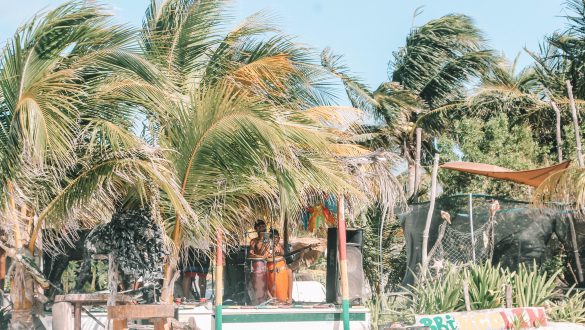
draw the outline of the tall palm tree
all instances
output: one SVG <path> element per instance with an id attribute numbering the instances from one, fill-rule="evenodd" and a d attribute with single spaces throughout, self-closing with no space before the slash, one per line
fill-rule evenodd
<path id="1" fill-rule="evenodd" d="M 371 132 L 377 136 L 371 143 L 389 148 L 397 148 L 402 156 L 408 162 L 409 175 L 407 195 L 411 196 L 415 190 L 415 128 L 420 127 L 425 129 L 427 144 L 435 132 L 439 131 L 445 126 L 441 117 L 450 110 L 459 109 L 465 99 L 466 87 L 473 83 L 474 79 L 482 76 L 489 71 L 493 61 L 492 52 L 487 49 L 482 34 L 469 17 L 462 15 L 447 15 L 412 29 L 406 40 L 406 45 L 394 53 L 388 69 L 389 81 L 382 84 L 372 92 L 363 84 L 349 74 L 346 68 L 340 64 L 339 58 L 327 52 L 323 53 L 322 60 L 325 66 L 342 80 L 352 103 L 370 111 L 381 121 L 383 125 L 374 124 Z"/>
<path id="2" fill-rule="evenodd" d="M 341 115 L 341 110 L 355 114 L 357 110 L 332 108 L 325 70 L 311 60 L 311 51 L 297 44 L 269 24 L 262 13 L 252 15 L 234 29 L 225 33 L 220 29 L 225 24 L 224 1 L 171 1 L 160 3 L 153 1 L 147 11 L 142 34 L 143 55 L 168 78 L 167 100 L 148 115 L 152 123 L 154 143 L 173 151 L 167 156 L 176 167 L 177 184 L 182 195 L 198 215 L 198 220 L 191 221 L 169 213 L 167 230 L 176 250 L 197 239 L 211 239 L 215 230 L 236 234 L 244 223 L 251 220 L 254 214 L 288 208 L 291 214 L 298 214 L 308 201 L 328 193 L 345 192 L 354 199 L 356 207 L 365 204 L 368 197 L 381 191 L 389 193 L 383 197 L 389 204 L 398 196 L 391 181 L 389 187 L 367 184 L 367 179 L 352 182 L 350 171 L 375 166 L 356 164 L 352 156 L 361 156 L 370 152 L 351 142 L 352 131 L 333 128 L 332 124 L 347 128 L 347 116 Z M 175 269 L 172 257 L 167 267 L 164 299 L 170 299 L 169 289 Z"/>

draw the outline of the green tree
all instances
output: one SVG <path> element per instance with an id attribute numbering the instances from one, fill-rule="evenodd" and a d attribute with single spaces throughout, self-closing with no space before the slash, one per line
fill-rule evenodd
<path id="1" fill-rule="evenodd" d="M 466 118 L 453 122 L 449 133 L 439 137 L 438 142 L 442 158 L 446 161 L 465 161 L 487 163 L 515 170 L 525 170 L 535 168 L 541 164 L 545 149 L 534 140 L 530 125 L 511 125 L 507 115 L 499 112 L 486 121 L 479 118 Z M 530 199 L 531 188 L 510 182 L 492 179 L 480 176 L 452 171 L 440 171 L 439 176 L 444 194 L 471 193 L 485 193 L 523 200 Z"/>
<path id="2" fill-rule="evenodd" d="M 132 44 L 135 33 L 126 27 L 112 24 L 109 16 L 102 7 L 79 1 L 67 3 L 43 15 L 38 15 L 19 28 L 0 53 L 0 217 L 9 234 L 9 240 L 2 243 L 10 255 L 17 260 L 35 252 L 35 241 L 42 227 L 59 229 L 63 235 L 74 233 L 70 230 L 108 220 L 116 202 L 130 191 L 140 192 L 142 197 L 149 196 L 150 183 L 163 190 L 174 204 L 178 212 L 185 212 L 177 187 L 173 186 L 169 163 L 161 157 L 160 150 L 146 145 L 132 134 L 132 127 L 136 109 L 155 96 L 146 86 L 156 82 L 158 73 L 133 50 Z M 30 313 L 33 284 L 30 269 L 17 261 L 14 270 L 14 278 L 12 290 L 14 309 L 12 327 L 31 327 Z M 45 249 L 58 248 L 59 242 L 45 241 Z M 22 248 L 27 242 L 30 252 Z"/>
<path id="3" fill-rule="evenodd" d="M 198 217 L 192 221 L 176 215 L 170 210 L 167 223 L 167 233 L 172 239 L 175 251 L 199 239 L 212 239 L 217 231 L 236 233 L 259 213 L 283 217 L 286 210 L 290 216 L 298 215 L 309 203 L 322 198 L 322 193 L 335 194 L 344 192 L 351 197 L 356 211 L 365 210 L 371 202 L 393 203 L 401 195 L 398 184 L 388 171 L 379 173 L 375 179 L 353 179 L 351 173 L 378 168 L 376 154 L 359 158 L 371 152 L 353 143 L 349 119 L 359 114 L 355 109 L 330 106 L 331 98 L 327 82 L 329 74 L 313 60 L 310 50 L 294 43 L 292 39 L 269 24 L 262 13 L 252 15 L 231 31 L 224 32 L 220 29 L 226 23 L 224 3 L 220 1 L 184 1 L 172 0 L 159 4 L 153 1 L 148 9 L 142 33 L 142 45 L 145 58 L 154 63 L 166 79 L 165 93 L 169 98 L 149 113 L 154 143 L 172 151 L 167 156 L 175 166 L 179 190 Z M 168 263 L 165 288 L 169 289 L 175 268 L 173 262 L 178 257 L 176 251 Z M 228 236 L 228 243 L 235 242 L 235 237 Z M 361 159 L 375 160 L 361 164 Z M 169 291 L 162 295 L 169 301 Z"/>
<path id="4" fill-rule="evenodd" d="M 465 99 L 466 88 L 475 78 L 482 77 L 491 67 L 493 60 L 492 52 L 486 48 L 485 40 L 481 32 L 466 15 L 445 15 L 413 29 L 407 37 L 405 46 L 394 53 L 388 69 L 390 81 L 382 84 L 373 92 L 357 79 L 351 76 L 346 68 L 339 64 L 339 58 L 327 53 L 323 54 L 323 63 L 344 82 L 349 97 L 353 104 L 370 110 L 381 123 L 371 127 L 370 145 L 398 151 L 408 165 L 407 195 L 411 197 L 415 190 L 415 155 L 416 151 L 415 130 L 418 126 L 424 129 L 423 142 L 427 150 L 432 150 L 431 139 L 447 125 L 444 119 L 453 110 L 459 110 Z M 424 155 L 428 160 L 432 159 L 431 152 Z"/>

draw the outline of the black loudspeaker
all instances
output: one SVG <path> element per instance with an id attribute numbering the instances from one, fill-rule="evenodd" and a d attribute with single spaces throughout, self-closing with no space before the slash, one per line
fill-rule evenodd
<path id="1" fill-rule="evenodd" d="M 346 229 L 346 245 L 348 268 L 349 294 L 351 302 L 362 298 L 363 294 L 364 277 L 363 270 L 363 256 L 362 252 L 363 244 L 363 229 Z M 338 243 L 337 228 L 328 228 L 327 243 L 327 264 L 326 287 L 326 301 L 329 303 L 341 303 L 340 282 L 340 276 L 338 258 Z"/>
<path id="2" fill-rule="evenodd" d="M 248 250 L 248 246 L 240 246 L 240 247 L 227 252 L 225 257 L 224 280 L 224 300 L 230 299 L 239 303 L 243 304 L 246 296 L 246 270 L 245 264 L 246 262 L 246 255 Z"/>

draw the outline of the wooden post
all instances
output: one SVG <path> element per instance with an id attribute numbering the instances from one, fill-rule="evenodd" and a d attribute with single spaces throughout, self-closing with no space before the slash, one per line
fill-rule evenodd
<path id="1" fill-rule="evenodd" d="M 578 164 L 580 168 L 584 167 L 581 142 L 580 135 L 580 131 L 576 107 L 573 95 L 572 88 L 570 80 L 566 80 L 567 93 L 569 97 L 569 102 L 571 110 L 573 122 L 575 138 L 576 140 L 576 148 Z M 576 235 L 573 216 L 568 218 L 569 223 L 574 255 L 577 269 L 577 275 L 579 282 L 583 282 L 583 273 L 580 260 L 579 251 Z"/>
<path id="2" fill-rule="evenodd" d="M 107 306 L 116 306 L 116 300 L 118 281 L 118 270 L 117 263 L 115 259 L 114 255 L 111 251 L 108 256 L 108 287 L 110 291 L 110 295 L 107 302 Z M 124 320 L 114 320 L 112 321 L 108 320 L 108 329 L 110 329 L 110 324 L 112 329 L 125 329 L 127 322 Z"/>
<path id="3" fill-rule="evenodd" d="M 415 200 L 418 200 L 417 196 L 421 179 L 422 173 L 421 161 L 422 137 L 422 128 L 418 127 L 415 129 L 416 135 L 416 143 L 415 166 L 415 177 L 413 195 L 415 198 Z"/>
<path id="4" fill-rule="evenodd" d="M 4 290 L 5 281 L 6 273 L 6 251 L 2 248 L 0 248 L 0 290 Z"/>
<path id="5" fill-rule="evenodd" d="M 512 286 L 509 284 L 508 283 L 505 287 L 505 300 L 506 308 L 512 308 L 513 304 L 512 293 Z"/>
<path id="6" fill-rule="evenodd" d="M 473 216 L 473 196 L 470 192 L 469 197 L 469 222 L 470 226 L 471 244 L 472 259 L 474 263 L 476 262 L 475 243 L 474 229 Z"/>
<path id="7" fill-rule="evenodd" d="M 556 118 L 556 141 L 557 147 L 558 161 L 559 163 L 563 161 L 562 140 L 561 119 L 561 113 L 557 105 L 552 98 L 549 100 L 551 106 L 555 112 Z"/>
<path id="8" fill-rule="evenodd" d="M 425 226 L 423 233 L 422 252 L 422 257 L 423 271 L 426 271 L 427 264 L 428 248 L 428 243 L 430 227 L 434 210 L 436 194 L 437 178 L 438 169 L 439 163 L 439 154 L 435 154 L 434 159 L 432 174 L 431 185 L 431 192 L 429 208 L 427 215 Z"/>
<path id="9" fill-rule="evenodd" d="M 52 309 L 53 318 L 52 319 L 52 325 L 53 329 L 74 329 L 74 325 L 73 320 L 71 317 L 72 313 L 72 304 L 67 302 L 57 302 L 53 304 Z"/>
<path id="10" fill-rule="evenodd" d="M 81 330 L 81 311 L 82 305 L 81 307 L 80 303 L 75 303 L 74 306 L 74 320 L 75 330 Z"/>
<path id="11" fill-rule="evenodd" d="M 583 272 L 580 260 L 580 256 L 576 235 L 576 231 L 575 229 L 573 216 L 569 216 L 568 219 L 570 228 L 570 232 L 573 250 L 576 265 L 577 271 L 577 276 L 580 284 L 581 283 L 585 280 L 584 279 Z"/>
<path id="12" fill-rule="evenodd" d="M 343 312 L 343 330 L 350 330 L 349 317 L 349 293 L 348 272 L 348 268 L 346 250 L 346 226 L 344 210 L 344 197 L 341 192 L 338 196 L 338 225 L 339 261 L 341 277 L 342 308 Z"/>
<path id="13" fill-rule="evenodd" d="M 583 159 L 581 142 L 580 135 L 580 131 L 577 113 L 575 102 L 573 96 L 572 88 L 570 80 L 566 80 L 567 93 L 568 93 L 573 122 L 575 138 L 576 140 L 576 146 L 577 158 L 579 167 L 583 167 L 584 165 Z"/>
<path id="14" fill-rule="evenodd" d="M 469 292 L 469 285 L 467 281 L 466 281 L 463 283 L 464 299 L 466 310 L 467 311 L 471 311 L 471 306 Z"/>
<path id="15" fill-rule="evenodd" d="M 215 330 L 222 330 L 222 305 L 223 301 L 222 297 L 223 287 L 223 262 L 222 239 L 223 239 L 222 234 L 218 229 L 217 234 L 216 261 L 216 270 L 215 301 L 216 305 L 215 308 Z"/>

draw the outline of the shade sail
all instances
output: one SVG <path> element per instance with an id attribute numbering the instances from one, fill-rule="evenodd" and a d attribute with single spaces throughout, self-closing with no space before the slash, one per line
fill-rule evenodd
<path id="1" fill-rule="evenodd" d="M 448 169 L 490 177 L 528 185 L 535 187 L 539 186 L 545 179 L 556 172 L 565 169 L 570 165 L 570 161 L 566 161 L 549 167 L 522 171 L 517 171 L 489 164 L 468 162 L 449 162 L 440 166 L 441 168 Z"/>

